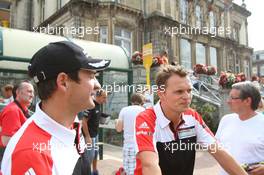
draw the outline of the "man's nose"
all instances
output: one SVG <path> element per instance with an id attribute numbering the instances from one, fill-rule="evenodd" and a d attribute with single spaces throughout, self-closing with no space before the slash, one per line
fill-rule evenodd
<path id="1" fill-rule="evenodd" d="M 187 99 L 188 98 L 192 97 L 191 96 L 191 93 L 187 91 L 185 92 L 184 92 L 182 97 Z"/>

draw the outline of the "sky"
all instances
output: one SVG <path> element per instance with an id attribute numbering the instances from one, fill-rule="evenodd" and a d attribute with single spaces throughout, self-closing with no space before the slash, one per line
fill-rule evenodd
<path id="1" fill-rule="evenodd" d="M 251 12 L 251 16 L 249 17 L 248 18 L 248 29 L 249 47 L 250 47 L 254 49 L 254 51 L 260 50 L 264 50 L 264 0 L 245 0 L 246 8 Z M 243 4 L 242 3 L 242 0 L 234 0 L 233 2 L 239 5 Z"/>

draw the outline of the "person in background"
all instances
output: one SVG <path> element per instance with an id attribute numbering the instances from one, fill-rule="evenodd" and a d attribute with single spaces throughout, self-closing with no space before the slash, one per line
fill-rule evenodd
<path id="1" fill-rule="evenodd" d="M 258 109 L 261 98 L 260 93 L 257 87 L 251 82 L 241 82 L 233 85 L 229 95 L 229 98 L 227 102 L 229 106 L 231 111 L 235 113 L 225 115 L 221 120 L 216 134 L 216 137 L 218 140 L 224 147 L 240 164 L 249 165 L 246 169 L 250 175 L 264 175 L 264 165 L 261 163 L 264 163 L 264 118 L 263 114 L 256 112 L 257 108 Z M 222 175 L 227 175 L 228 173 L 222 169 L 220 173 Z"/>
<path id="2" fill-rule="evenodd" d="M 122 108 L 119 114 L 119 118 L 116 121 L 116 123 L 115 127 L 117 132 L 120 132 L 124 131 L 124 135 L 123 156 L 123 165 L 126 175 L 134 175 L 134 172 L 136 164 L 135 143 L 134 138 L 135 128 L 134 130 L 135 120 L 136 118 L 139 113 L 145 110 L 143 106 L 145 100 L 143 95 L 138 93 L 134 93 L 131 97 L 131 105 L 126 107 Z"/>
<path id="3" fill-rule="evenodd" d="M 0 99 L 0 103 L 1 102 L 5 104 L 8 104 L 14 100 L 13 96 L 12 95 L 13 85 L 9 84 L 6 84 L 5 86 L 1 88 L 3 96 L 4 96 L 4 99 Z"/>
<path id="4" fill-rule="evenodd" d="M 92 175 L 98 175 L 99 173 L 97 167 L 97 160 L 99 148 L 98 143 L 98 139 L 99 125 L 100 117 L 102 116 L 101 107 L 102 104 L 106 103 L 107 97 L 107 93 L 105 90 L 101 89 L 97 91 L 96 90 L 95 98 L 93 101 L 95 105 L 96 106 L 92 109 L 88 109 L 83 112 L 82 126 L 85 139 L 87 145 L 91 145 L 91 146 L 88 150 L 88 155 L 90 158 L 89 163 L 92 164 Z"/>
<path id="5" fill-rule="evenodd" d="M 0 144 L 2 148 L 1 151 L 1 158 L 2 158 L 4 150 L 10 139 L 21 127 L 24 124 L 28 117 L 28 108 L 30 105 L 33 99 L 34 95 L 34 89 L 31 83 L 27 81 L 23 81 L 17 85 L 16 93 L 16 97 L 14 101 L 8 104 L 2 111 L 0 115 Z M 12 92 L 11 90 L 11 94 L 12 96 Z"/>

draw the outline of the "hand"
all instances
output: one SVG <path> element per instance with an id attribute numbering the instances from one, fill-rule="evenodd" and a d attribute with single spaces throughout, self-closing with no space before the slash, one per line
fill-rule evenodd
<path id="1" fill-rule="evenodd" d="M 253 169 L 249 172 L 249 175 L 264 175 L 264 165 L 260 164 L 252 166 Z"/>
<path id="2" fill-rule="evenodd" d="M 92 140 L 91 137 L 87 137 L 89 136 L 85 137 L 86 144 L 92 144 Z"/>

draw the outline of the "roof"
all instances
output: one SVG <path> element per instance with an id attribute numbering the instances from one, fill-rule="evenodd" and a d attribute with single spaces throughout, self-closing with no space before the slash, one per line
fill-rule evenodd
<path id="1" fill-rule="evenodd" d="M 70 40 L 66 38 L 61 36 L 50 35 L 39 33 L 20 30 L 5 28 L 0 28 L 0 69 L 15 70 L 26 71 L 27 69 L 28 63 L 36 51 L 37 52 L 40 48 L 52 42 L 67 40 Z M 69 39 L 74 43 L 82 47 L 88 55 L 94 58 L 107 59 L 111 60 L 110 68 L 123 69 L 129 69 L 129 59 L 124 50 L 119 46 L 101 43 L 77 39 Z"/>

